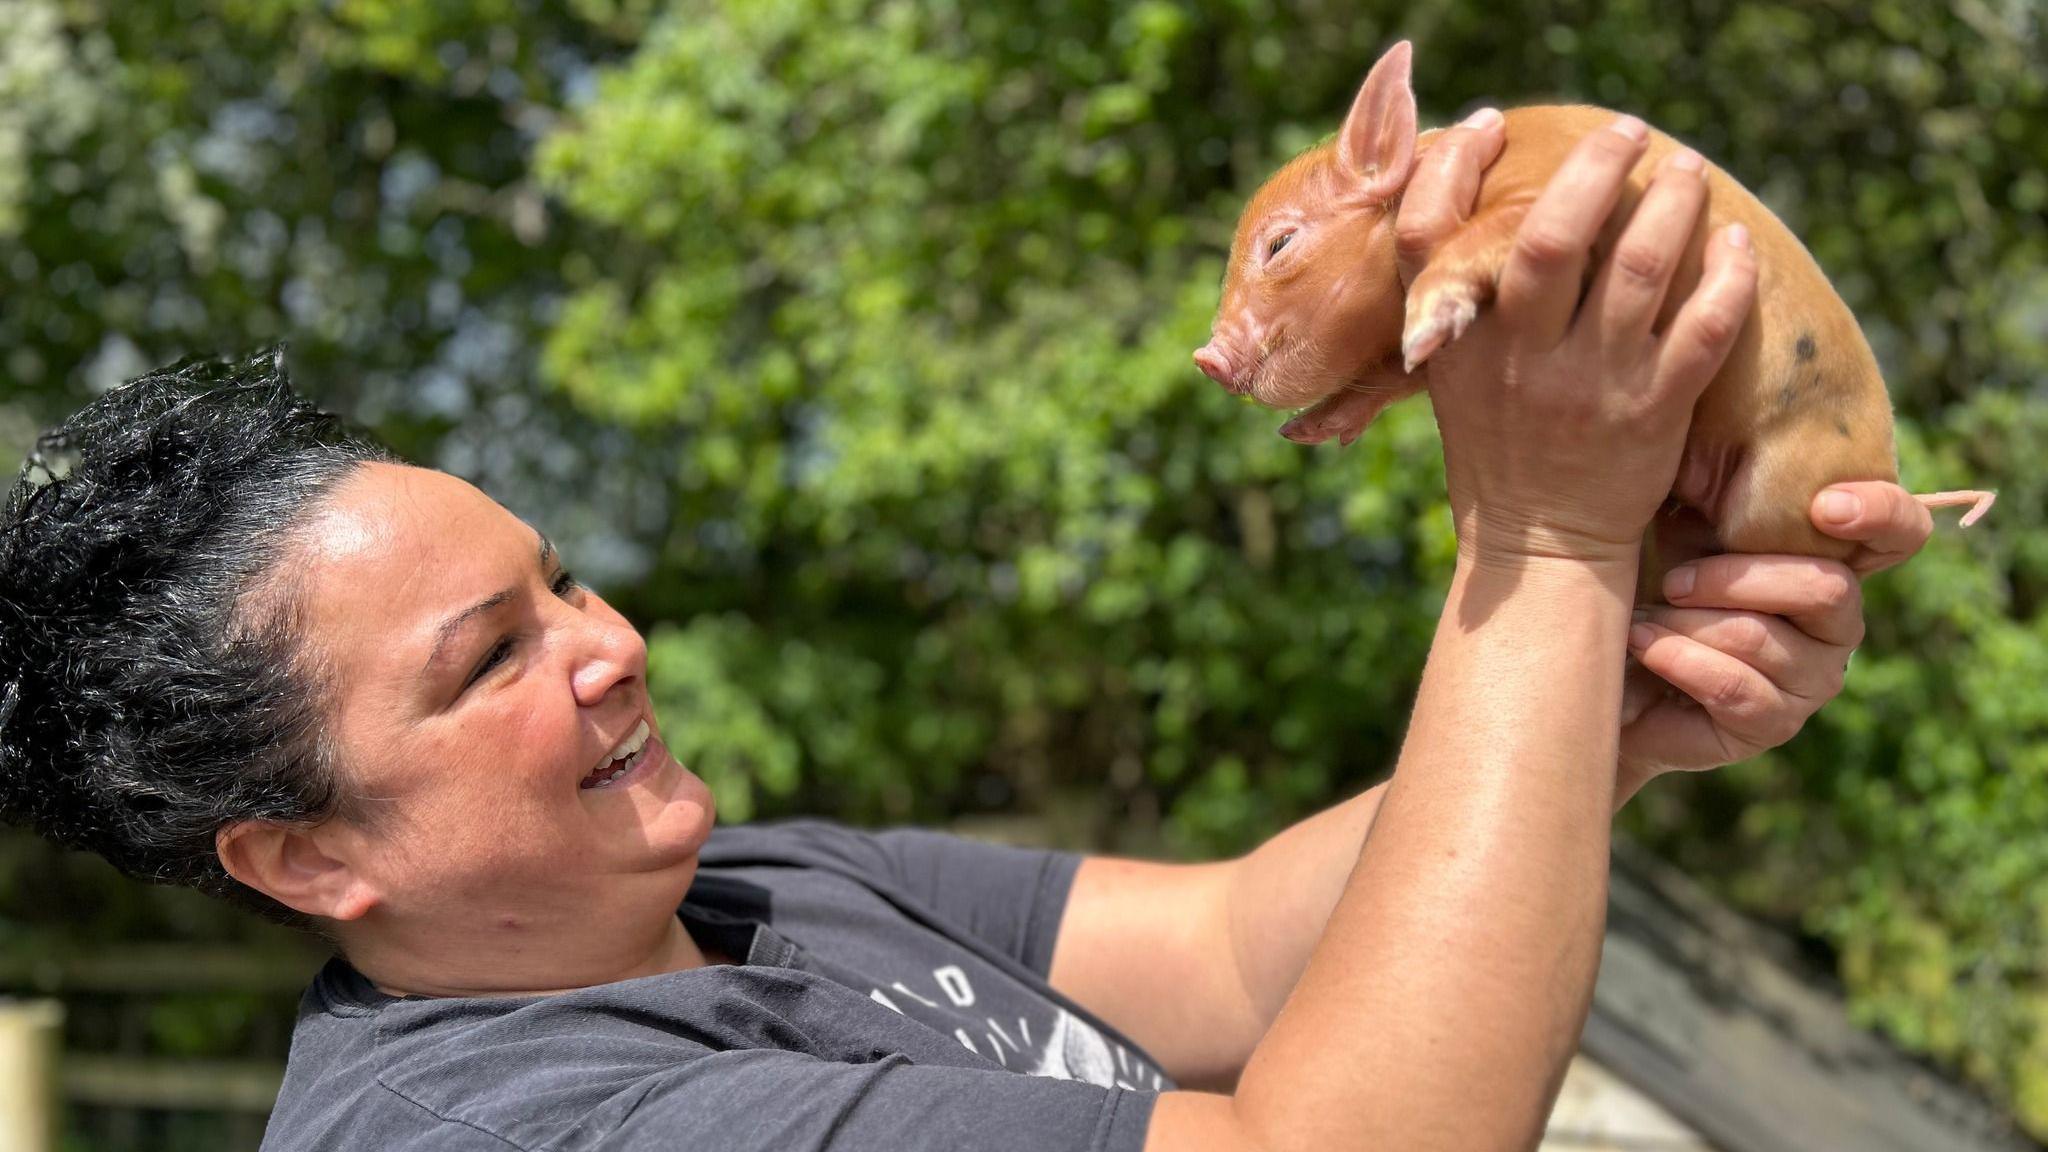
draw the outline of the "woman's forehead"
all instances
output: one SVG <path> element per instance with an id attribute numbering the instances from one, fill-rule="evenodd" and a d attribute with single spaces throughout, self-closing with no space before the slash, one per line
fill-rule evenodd
<path id="1" fill-rule="evenodd" d="M 301 538 L 301 560 L 311 564 L 389 561 L 423 553 L 464 551 L 480 536 L 522 531 L 519 520 L 476 487 L 443 471 L 377 462 L 363 465 L 337 487 L 310 520 Z"/>
<path id="2" fill-rule="evenodd" d="M 352 637 L 410 647 L 405 637 L 431 627 L 431 622 L 498 588 L 509 557 L 531 557 L 535 532 L 476 487 L 445 472 L 372 462 L 341 483 L 299 534 L 295 567 L 301 602 L 314 629 L 345 628 Z"/>

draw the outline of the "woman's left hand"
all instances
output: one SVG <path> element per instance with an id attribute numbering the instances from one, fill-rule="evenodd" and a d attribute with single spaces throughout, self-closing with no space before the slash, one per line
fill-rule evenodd
<path id="1" fill-rule="evenodd" d="M 1897 484 L 1867 482 L 1834 485 L 1816 497 L 1809 515 L 1821 532 L 1864 545 L 1846 563 L 1800 556 L 1724 555 L 1703 557 L 1672 571 L 1663 590 L 1670 605 L 1651 608 L 1630 632 L 1630 652 L 1650 674 L 1633 670 L 1623 701 L 1617 804 L 1662 772 L 1709 769 L 1736 762 L 1789 741 L 1821 706 L 1840 693 L 1850 654 L 1865 635 L 1858 577 L 1901 563 L 1924 546 L 1933 529 L 1929 512 Z M 1838 492 L 1855 498 L 1844 517 L 1828 498 Z"/>

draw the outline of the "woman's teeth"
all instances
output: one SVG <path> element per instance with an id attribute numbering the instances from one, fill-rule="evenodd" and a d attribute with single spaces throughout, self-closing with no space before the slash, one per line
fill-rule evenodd
<path id="1" fill-rule="evenodd" d="M 644 719 L 617 748 L 607 762 L 585 777 L 579 786 L 584 789 L 605 787 L 632 771 L 642 760 L 652 731 Z"/>

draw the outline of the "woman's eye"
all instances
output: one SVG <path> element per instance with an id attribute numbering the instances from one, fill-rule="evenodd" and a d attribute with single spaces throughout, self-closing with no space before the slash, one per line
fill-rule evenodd
<path id="1" fill-rule="evenodd" d="M 464 684 L 465 689 L 473 685 L 505 660 L 511 653 L 514 642 L 513 638 L 508 637 L 501 640 L 489 651 Z M 564 569 L 556 575 L 550 584 L 551 591 L 556 595 L 565 599 L 582 587 L 570 570 Z"/>
<path id="2" fill-rule="evenodd" d="M 472 685 L 503 661 L 510 653 L 512 641 L 508 638 L 499 641 L 487 654 L 465 684 L 465 688 Z"/>
<path id="3" fill-rule="evenodd" d="M 1269 243 L 1268 258 L 1275 256 L 1287 245 L 1294 233 L 1289 230 L 1278 235 Z"/>

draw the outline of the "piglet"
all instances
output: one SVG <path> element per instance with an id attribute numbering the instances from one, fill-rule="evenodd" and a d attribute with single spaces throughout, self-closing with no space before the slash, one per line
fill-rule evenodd
<path id="1" fill-rule="evenodd" d="M 1492 298 L 1523 216 L 1580 138 L 1609 124 L 1615 114 L 1589 106 L 1535 106 L 1506 111 L 1504 149 L 1484 175 L 1473 215 L 1405 286 L 1397 270 L 1392 223 L 1407 181 L 1438 132 L 1418 134 L 1409 44 L 1402 41 L 1375 63 L 1338 134 L 1288 163 L 1257 191 L 1238 222 L 1212 338 L 1194 357 L 1201 370 L 1231 391 L 1277 408 L 1307 408 L 1280 429 L 1298 443 L 1353 442 L 1387 405 L 1426 388 L 1428 356 L 1463 333 Z M 1707 235 L 1734 221 L 1747 226 L 1760 262 L 1758 298 L 1732 354 L 1698 401 L 1672 499 L 1706 518 L 1722 551 L 1847 557 L 1857 545 L 1817 532 L 1807 516 L 1814 495 L 1836 481 L 1897 480 L 1890 405 L 1875 359 L 1852 314 L 1799 240 L 1755 196 L 1708 163 L 1708 204 L 1656 322 L 1661 329 L 1699 281 Z M 1595 249 L 1588 275 L 1605 259 L 1660 159 L 1682 145 L 1655 131 Z M 1929 506 L 1969 504 L 1965 527 L 1989 510 L 1994 494 L 1969 490 L 1919 496 Z"/>

